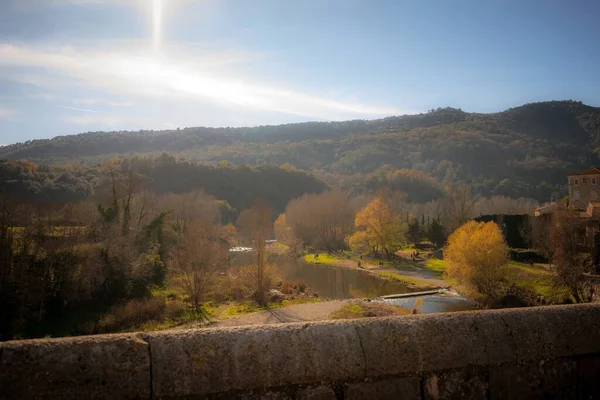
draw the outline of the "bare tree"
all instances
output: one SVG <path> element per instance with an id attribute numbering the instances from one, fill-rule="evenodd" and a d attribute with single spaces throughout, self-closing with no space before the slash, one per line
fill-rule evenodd
<path id="1" fill-rule="evenodd" d="M 306 244 L 316 249 L 323 249 L 329 251 L 341 250 L 346 247 L 346 238 L 353 230 L 355 214 L 358 210 L 357 205 L 348 194 L 338 189 L 335 189 L 321 194 L 307 194 L 291 201 L 286 208 L 286 221 L 296 236 Z"/>
<path id="2" fill-rule="evenodd" d="M 273 231 L 272 215 L 272 211 L 268 204 L 264 201 L 260 199 L 254 202 L 252 208 L 242 211 L 237 221 L 240 228 L 240 234 L 245 238 L 250 241 L 255 249 L 257 258 L 256 262 L 256 266 L 258 270 L 257 277 L 257 284 L 256 301 L 260 304 L 264 304 L 265 300 L 265 278 L 264 280 L 267 259 L 266 248 L 266 240 L 270 239 Z"/>
<path id="3" fill-rule="evenodd" d="M 590 302 L 593 296 L 592 284 L 583 274 L 592 272 L 593 268 L 591 253 L 586 243 L 586 221 L 579 218 L 573 213 L 567 210 L 562 210 L 557 212 L 554 219 L 549 233 L 550 243 L 553 249 L 552 259 L 553 263 L 553 269 L 556 275 L 556 280 L 558 285 L 568 288 L 569 292 L 577 303 Z"/>
<path id="4" fill-rule="evenodd" d="M 196 220 L 188 226 L 181 244 L 172 250 L 169 266 L 172 281 L 183 289 L 188 296 L 195 310 L 199 310 L 212 280 L 218 271 L 226 267 L 227 249 L 219 239 L 218 227 L 208 221 Z"/>
<path id="5" fill-rule="evenodd" d="M 467 222 L 472 219 L 474 210 L 475 200 L 472 195 L 470 187 L 465 184 L 461 183 L 446 187 L 446 195 L 443 201 L 443 216 L 444 226 L 451 232 L 452 232 Z"/>

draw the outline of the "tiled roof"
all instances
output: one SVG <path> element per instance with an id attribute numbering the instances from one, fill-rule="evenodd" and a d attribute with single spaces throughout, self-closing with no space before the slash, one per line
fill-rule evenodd
<path id="1" fill-rule="evenodd" d="M 582 171 L 569 174 L 568 176 L 588 175 L 593 175 L 600 174 L 600 167 L 592 167 L 592 168 Z"/>
<path id="2" fill-rule="evenodd" d="M 590 205 L 593 207 L 600 207 L 600 201 L 590 201 L 589 204 Z"/>

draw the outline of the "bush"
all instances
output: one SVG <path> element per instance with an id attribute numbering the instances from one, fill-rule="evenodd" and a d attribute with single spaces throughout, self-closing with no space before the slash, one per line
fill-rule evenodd
<path id="1" fill-rule="evenodd" d="M 113 306 L 109 312 L 101 317 L 97 324 L 97 331 L 103 333 L 125 331 L 137 328 L 151 321 L 160 322 L 169 319 L 175 319 L 183 313 L 184 307 L 181 303 L 171 302 L 166 302 L 165 296 L 158 296 L 146 299 L 133 300 L 121 305 Z"/>

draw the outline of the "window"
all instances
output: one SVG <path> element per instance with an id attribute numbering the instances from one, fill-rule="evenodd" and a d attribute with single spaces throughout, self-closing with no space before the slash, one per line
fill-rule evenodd
<path id="1" fill-rule="evenodd" d="M 574 185 L 577 186 L 578 184 L 578 179 L 574 179 Z"/>
<path id="2" fill-rule="evenodd" d="M 587 182 L 587 178 L 582 178 L 582 184 L 588 183 Z"/>
<path id="3" fill-rule="evenodd" d="M 597 183 L 596 178 L 591 178 L 591 183 L 592 185 L 596 185 Z"/>

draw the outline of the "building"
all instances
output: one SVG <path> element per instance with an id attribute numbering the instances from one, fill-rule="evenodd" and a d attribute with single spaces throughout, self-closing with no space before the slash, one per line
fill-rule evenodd
<path id="1" fill-rule="evenodd" d="M 591 202 L 595 202 L 600 200 L 600 167 L 592 167 L 592 168 L 582 171 L 574 173 L 568 175 L 569 195 L 569 208 L 581 210 L 587 209 Z"/>

